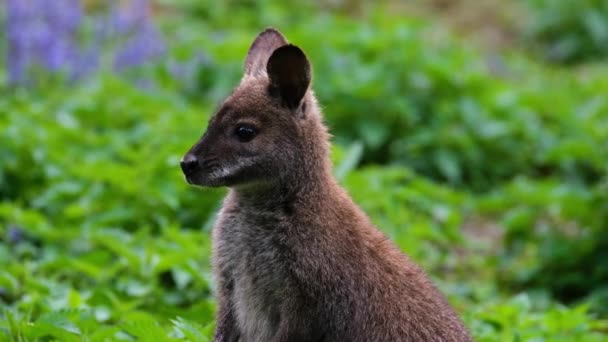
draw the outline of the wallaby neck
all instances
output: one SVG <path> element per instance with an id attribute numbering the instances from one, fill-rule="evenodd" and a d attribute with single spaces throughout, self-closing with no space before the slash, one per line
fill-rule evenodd
<path id="1" fill-rule="evenodd" d="M 270 184 L 259 184 L 232 188 L 229 195 L 242 207 L 265 211 L 270 211 L 277 210 L 289 212 L 295 207 L 300 208 L 312 208 L 321 205 L 332 197 L 331 194 L 337 183 L 331 172 L 328 162 L 324 162 L 323 165 L 317 165 L 301 168 L 299 172 L 295 172 L 284 178 Z"/>

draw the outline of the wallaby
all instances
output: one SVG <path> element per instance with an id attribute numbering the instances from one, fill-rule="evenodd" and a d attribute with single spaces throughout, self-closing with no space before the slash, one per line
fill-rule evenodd
<path id="1" fill-rule="evenodd" d="M 332 176 L 329 154 L 329 134 L 323 123 L 321 111 L 311 89 L 311 66 L 302 49 L 288 43 L 280 32 L 267 28 L 253 41 L 246 58 L 243 78 L 232 94 L 225 99 L 209 122 L 206 132 L 182 159 L 181 166 L 188 182 L 195 185 L 212 187 L 227 186 L 229 190 L 213 231 L 213 258 L 218 300 L 217 324 L 214 341 L 269 342 L 349 341 L 358 342 L 433 341 L 471 341 L 470 336 L 457 315 L 421 269 L 416 265 L 377 229 Z"/>

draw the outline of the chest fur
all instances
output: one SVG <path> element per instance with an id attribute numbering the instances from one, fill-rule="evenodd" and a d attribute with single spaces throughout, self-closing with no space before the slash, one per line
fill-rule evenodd
<path id="1" fill-rule="evenodd" d="M 281 219 L 269 214 L 235 212 L 231 213 L 222 213 L 216 227 L 216 267 L 232 285 L 230 301 L 236 316 L 237 323 L 246 341 L 268 341 L 278 329 L 280 318 L 280 311 L 285 298 L 284 293 L 289 293 L 289 278 L 285 270 L 289 268 L 287 264 L 290 260 L 289 249 L 281 232 L 285 227 L 286 223 Z"/>

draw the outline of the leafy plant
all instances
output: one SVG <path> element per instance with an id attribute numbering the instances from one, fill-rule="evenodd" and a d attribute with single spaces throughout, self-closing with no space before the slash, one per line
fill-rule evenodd
<path id="1" fill-rule="evenodd" d="M 574 63 L 600 59 L 605 59 L 608 55 L 608 3 L 601 0 L 584 0 L 575 2 L 555 0 L 527 0 L 532 13 L 527 30 L 528 40 L 537 45 L 545 58 L 551 61 L 566 63 Z"/>

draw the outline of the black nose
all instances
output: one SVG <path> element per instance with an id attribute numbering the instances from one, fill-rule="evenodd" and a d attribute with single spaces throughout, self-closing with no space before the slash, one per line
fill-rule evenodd
<path id="1" fill-rule="evenodd" d="M 180 163 L 182 169 L 185 174 L 189 174 L 190 173 L 198 168 L 199 164 L 198 160 L 196 156 L 191 154 L 186 154 L 182 159 Z"/>

